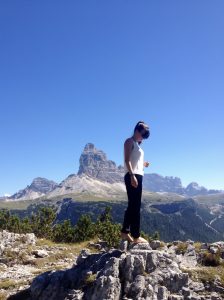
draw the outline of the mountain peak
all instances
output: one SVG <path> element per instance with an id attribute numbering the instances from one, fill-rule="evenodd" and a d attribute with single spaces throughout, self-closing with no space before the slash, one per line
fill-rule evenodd
<path id="1" fill-rule="evenodd" d="M 28 187 L 35 191 L 43 193 L 46 193 L 50 191 L 56 186 L 57 186 L 57 183 L 51 180 L 46 179 L 46 178 L 41 177 L 38 177 L 34 178 L 30 186 Z"/>
<path id="2" fill-rule="evenodd" d="M 80 166 L 79 164 L 79 169 L 77 175 L 79 175 L 84 174 L 100 180 L 106 181 L 111 183 L 121 181 L 123 180 L 124 172 L 124 170 L 122 166 L 117 167 L 115 162 L 111 160 L 108 160 L 106 154 L 101 150 L 96 148 L 93 143 L 87 143 L 84 148 L 83 152 L 82 152 L 79 160 Z"/>
<path id="3" fill-rule="evenodd" d="M 26 199 L 34 199 L 40 196 L 44 195 L 49 192 L 53 190 L 58 184 L 55 182 L 42 177 L 36 177 L 36 179 L 35 177 L 30 185 L 29 185 L 24 189 L 20 190 L 16 193 L 11 196 L 10 199 L 21 199 L 19 200 Z"/>
<path id="4" fill-rule="evenodd" d="M 84 148 L 84 152 L 93 151 L 97 150 L 96 149 L 93 143 L 87 143 Z"/>

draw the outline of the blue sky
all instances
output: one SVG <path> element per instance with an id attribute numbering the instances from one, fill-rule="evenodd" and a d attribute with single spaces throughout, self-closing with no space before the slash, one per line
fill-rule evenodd
<path id="1" fill-rule="evenodd" d="M 145 152 L 145 160 L 151 161 L 151 166 L 145 169 L 145 173 L 156 173 L 166 176 L 175 176 L 180 177 L 184 186 L 194 181 L 208 188 L 224 189 L 224 141 L 223 137 L 224 121 L 224 20 L 223 16 L 224 6 L 223 0 L 209 1 L 204 0 L 138 1 L 48 1 L 0 1 L 0 136 L 1 140 L 0 155 L 0 195 L 14 193 L 30 184 L 33 178 L 40 176 L 60 182 L 70 174 L 78 171 L 80 155 L 86 143 L 91 142 L 98 148 L 106 152 L 108 159 L 114 160 L 118 164 L 123 164 L 123 141 L 132 134 L 135 124 L 141 119 L 150 125 L 151 136 L 141 144 Z"/>

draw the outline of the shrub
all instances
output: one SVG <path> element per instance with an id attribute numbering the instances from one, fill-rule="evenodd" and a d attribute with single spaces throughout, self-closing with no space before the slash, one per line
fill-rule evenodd
<path id="1" fill-rule="evenodd" d="M 0 211 L 0 228 L 4 230 L 10 230 L 9 227 L 9 222 L 11 215 L 9 210 L 8 209 L 4 209 Z"/>
<path id="2" fill-rule="evenodd" d="M 120 233 L 122 226 L 122 224 L 114 222 L 111 213 L 112 207 L 107 205 L 102 213 L 97 218 L 95 223 L 91 220 L 91 216 L 88 214 L 81 215 L 75 226 L 72 225 L 70 220 L 65 220 L 61 223 L 54 224 L 56 217 L 56 208 L 43 206 L 38 208 L 37 212 L 32 212 L 31 217 L 26 217 L 23 219 L 11 214 L 9 210 L 0 210 L 0 229 L 5 229 L 13 232 L 24 233 L 33 232 L 37 237 L 42 238 L 56 242 L 78 242 L 85 241 L 97 237 L 106 242 L 109 247 L 119 247 L 120 239 Z M 142 231 L 140 235 L 149 241 L 153 239 L 159 239 L 159 233 L 156 231 L 152 237 Z"/>
<path id="3" fill-rule="evenodd" d="M 184 254 L 186 252 L 188 245 L 188 244 L 184 242 L 180 242 L 180 244 L 179 242 L 176 249 L 176 253 L 179 254 Z"/>
<path id="4" fill-rule="evenodd" d="M 17 233 L 23 233 L 32 232 L 32 228 L 31 223 L 28 217 L 23 218 L 25 219 L 21 219 L 15 214 L 16 215 L 12 215 L 10 211 L 8 209 L 4 209 L 0 211 L 0 229 L 5 230 L 6 230 Z"/>
<path id="5" fill-rule="evenodd" d="M 198 253 L 201 251 L 201 247 L 202 243 L 198 241 L 199 242 L 194 242 L 195 251 Z"/>
<path id="6" fill-rule="evenodd" d="M 160 235 L 158 231 L 155 231 L 153 235 L 152 234 L 152 239 L 157 240 L 161 239 L 160 238 Z"/>
<path id="7" fill-rule="evenodd" d="M 53 223 L 56 218 L 56 209 L 54 209 L 51 207 L 42 207 L 38 210 L 37 214 L 32 214 L 31 219 L 32 229 L 34 234 L 38 237 L 44 237 L 50 239 L 52 239 L 53 236 L 52 231 Z"/>
<path id="8" fill-rule="evenodd" d="M 74 240 L 78 242 L 80 241 L 84 241 L 94 237 L 95 235 L 95 228 L 94 224 L 91 219 L 91 216 L 88 214 L 84 214 L 82 215 L 81 215 L 75 226 L 74 231 Z"/>
<path id="9" fill-rule="evenodd" d="M 120 242 L 120 238 L 121 224 L 113 222 L 111 214 L 111 208 L 110 206 L 106 206 L 105 210 L 99 215 L 95 224 L 95 233 L 97 237 L 107 242 L 109 247 L 113 247 L 117 248 L 118 247 Z"/>
<path id="10" fill-rule="evenodd" d="M 115 248 L 119 246 L 120 238 L 120 234 L 121 228 L 120 224 L 113 223 L 107 220 L 108 221 L 100 222 L 99 219 L 96 223 L 95 230 L 97 237 L 107 242 L 109 247 L 115 247 Z"/>
<path id="11" fill-rule="evenodd" d="M 152 237 L 147 234 L 143 231 L 141 229 L 140 235 L 144 238 L 150 242 L 152 239 Z"/>
<path id="12" fill-rule="evenodd" d="M 72 225 L 70 220 L 64 220 L 63 223 L 59 224 L 56 224 L 53 228 L 53 235 L 52 240 L 56 242 L 67 242 L 69 243 L 74 241 L 75 231 L 74 227 Z"/>
<path id="13" fill-rule="evenodd" d="M 205 252 L 201 253 L 201 264 L 205 265 L 206 266 L 217 266 L 221 264 L 221 254 L 220 249 L 216 252 L 218 253 L 212 253 L 207 250 Z"/>

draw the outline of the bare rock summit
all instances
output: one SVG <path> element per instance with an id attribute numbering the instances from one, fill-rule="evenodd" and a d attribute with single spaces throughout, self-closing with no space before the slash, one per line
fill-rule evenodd
<path id="1" fill-rule="evenodd" d="M 80 163 L 79 168 L 77 175 L 81 175 L 84 174 L 94 178 L 112 183 L 122 181 L 123 183 L 124 170 L 123 166 L 119 165 L 118 167 L 115 162 L 111 160 L 108 160 L 106 155 L 103 151 L 96 148 L 93 143 L 87 143 L 85 146 L 83 151 L 80 157 L 79 162 Z"/>

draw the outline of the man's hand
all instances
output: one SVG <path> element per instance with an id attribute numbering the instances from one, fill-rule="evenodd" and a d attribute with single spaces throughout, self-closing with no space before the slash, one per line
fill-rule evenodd
<path id="1" fill-rule="evenodd" d="M 148 167 L 150 163 L 151 162 L 145 161 L 143 165 L 145 166 L 143 167 Z"/>

